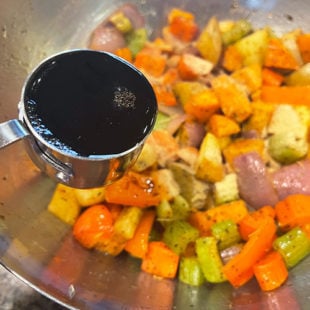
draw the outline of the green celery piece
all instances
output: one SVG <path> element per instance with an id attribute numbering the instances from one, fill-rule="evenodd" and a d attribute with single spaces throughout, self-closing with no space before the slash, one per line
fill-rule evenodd
<path id="1" fill-rule="evenodd" d="M 188 284 L 192 286 L 198 286 L 202 285 L 205 281 L 205 277 L 204 276 L 199 262 L 197 258 L 198 257 L 182 257 L 180 262 L 179 273 L 179 280 L 184 283 Z"/>
<path id="2" fill-rule="evenodd" d="M 175 197 L 171 203 L 171 207 L 173 212 L 173 218 L 176 220 L 186 220 L 190 212 L 190 206 L 186 199 L 183 196 L 179 195 Z"/>
<path id="3" fill-rule="evenodd" d="M 297 227 L 291 230 L 285 234 L 279 237 L 275 240 L 273 244 L 273 248 L 281 254 L 284 259 L 286 264 L 288 268 L 292 268 L 308 255 L 310 254 L 310 241 L 305 232 L 301 228 Z"/>
<path id="4" fill-rule="evenodd" d="M 226 279 L 222 271 L 223 265 L 219 252 L 217 245 L 217 241 L 215 237 L 211 236 L 212 237 L 201 237 L 196 240 L 196 251 L 198 259 L 204 275 L 207 281 L 211 283 L 220 283 L 226 281 Z"/>
<path id="5" fill-rule="evenodd" d="M 225 32 L 222 34 L 222 38 L 223 44 L 227 46 L 228 45 L 233 43 L 239 40 L 243 37 L 251 32 L 252 28 L 252 26 L 250 22 L 242 19 L 243 20 L 240 20 L 236 21 L 232 28 L 229 31 Z"/>
<path id="6" fill-rule="evenodd" d="M 184 252 L 187 246 L 190 242 L 194 242 L 199 236 L 199 231 L 187 222 L 183 220 L 178 220 L 180 221 L 175 221 L 171 222 L 167 225 L 163 234 L 163 240 L 171 250 L 172 250 L 178 255 Z"/>
<path id="7" fill-rule="evenodd" d="M 218 242 L 219 251 L 220 250 L 222 250 L 240 242 L 241 240 L 237 224 L 230 220 L 226 220 L 228 221 L 223 221 L 213 224 L 211 228 L 212 235 L 215 237 Z"/>
<path id="8" fill-rule="evenodd" d="M 148 36 L 147 37 L 147 32 L 145 28 L 138 28 L 140 29 L 136 29 L 128 33 L 126 36 L 127 45 L 131 52 L 134 57 L 136 56 L 139 51 L 143 48 L 147 40 Z"/>

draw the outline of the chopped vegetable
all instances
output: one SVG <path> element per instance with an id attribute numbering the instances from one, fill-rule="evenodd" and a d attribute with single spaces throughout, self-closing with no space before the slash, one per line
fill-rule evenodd
<path id="1" fill-rule="evenodd" d="M 243 65 L 249 65 L 256 64 L 263 65 L 265 55 L 267 48 L 270 35 L 270 31 L 267 27 L 263 29 L 260 29 L 247 36 L 237 41 L 234 45 L 239 53 L 242 55 L 242 61 Z"/>
<path id="2" fill-rule="evenodd" d="M 144 258 L 147 252 L 148 248 L 149 238 L 153 224 L 155 219 L 155 215 L 156 215 L 154 210 L 146 210 L 143 214 L 139 223 L 135 231 L 135 233 L 133 237 L 126 242 L 125 250 L 133 256 L 136 257 L 140 258 Z"/>
<path id="3" fill-rule="evenodd" d="M 194 39 L 198 32 L 198 27 L 195 21 L 195 19 L 194 15 L 188 12 L 177 9 L 172 9 L 168 17 L 169 25 L 169 29 L 171 33 L 179 39 L 183 41 L 188 42 L 192 41 Z"/>
<path id="4" fill-rule="evenodd" d="M 179 274 L 179 280 L 184 283 L 194 286 L 199 286 L 206 282 L 200 263 L 196 257 L 182 257 L 180 261 Z"/>
<path id="5" fill-rule="evenodd" d="M 128 33 L 126 36 L 127 45 L 132 55 L 135 57 L 138 53 L 144 46 L 147 40 L 147 32 L 145 28 L 138 28 L 140 29 L 136 29 Z"/>
<path id="6" fill-rule="evenodd" d="M 279 86 L 283 83 L 284 79 L 283 75 L 282 75 L 271 69 L 267 68 L 263 68 L 262 71 L 262 81 L 263 85 L 270 86 Z"/>
<path id="7" fill-rule="evenodd" d="M 168 224 L 165 229 L 163 236 L 163 240 L 167 246 L 171 249 L 177 254 L 179 255 L 183 253 L 190 242 L 194 242 L 199 236 L 199 231 L 184 220 L 174 221 Z"/>
<path id="8" fill-rule="evenodd" d="M 84 247 L 89 248 L 93 248 L 97 246 L 101 239 L 107 239 L 111 237 L 113 230 L 113 222 L 111 213 L 109 209 L 104 205 L 95 205 L 86 209 L 76 221 L 73 228 L 73 235 Z"/>
<path id="9" fill-rule="evenodd" d="M 307 34 L 300 34 L 297 38 L 297 44 L 301 54 L 303 61 L 306 63 L 310 62 L 310 33 L 305 33 Z"/>
<path id="10" fill-rule="evenodd" d="M 174 278 L 177 272 L 179 261 L 179 256 L 171 250 L 168 247 L 164 242 L 158 241 L 153 241 L 149 243 L 148 250 L 145 256 L 142 261 L 141 269 L 146 272 L 159 277 L 170 278 Z"/>
<path id="11" fill-rule="evenodd" d="M 201 122 L 206 122 L 214 113 L 220 109 L 220 104 L 216 95 L 214 91 L 210 89 L 207 89 L 203 91 L 190 97 L 190 99 L 184 103 L 184 108 L 185 112 L 189 115 L 191 115 L 196 119 Z"/>
<path id="12" fill-rule="evenodd" d="M 269 206 L 264 206 L 257 210 L 248 214 L 238 223 L 240 236 L 243 240 L 247 241 L 251 235 L 253 233 L 259 228 L 262 223 L 266 218 L 267 217 L 269 217 L 273 219 L 275 218 L 275 212 L 276 212 L 273 207 Z"/>
<path id="13" fill-rule="evenodd" d="M 77 200 L 80 205 L 80 206 L 84 206 L 84 207 L 96 204 L 98 204 L 104 201 L 105 195 L 105 189 L 103 188 L 95 188 L 91 189 L 74 189 L 74 192 Z"/>
<path id="14" fill-rule="evenodd" d="M 222 39 L 218 21 L 216 17 L 212 17 L 202 31 L 196 43 L 197 48 L 204 59 L 211 61 L 215 65 L 217 64 L 221 55 L 222 49 Z"/>
<path id="15" fill-rule="evenodd" d="M 283 258 L 285 262 L 287 267 L 290 268 L 294 267 L 294 266 L 308 255 L 310 254 L 310 241 L 306 234 L 298 227 L 296 227 L 276 239 L 273 244 L 273 248 L 280 253 Z"/>
<path id="16" fill-rule="evenodd" d="M 264 64 L 267 68 L 268 67 L 283 69 L 295 70 L 299 68 L 299 64 L 298 63 L 292 54 L 286 48 L 282 41 L 280 39 L 272 38 L 271 38 L 268 43 L 267 48 L 265 53 Z"/>
<path id="17" fill-rule="evenodd" d="M 200 264 L 204 276 L 208 282 L 213 283 L 218 283 L 223 282 L 226 280 L 225 276 L 222 271 L 222 267 L 223 267 L 220 255 L 217 246 L 217 241 L 215 237 L 201 237 L 196 240 L 196 249 L 198 260 Z"/>
<path id="18" fill-rule="evenodd" d="M 238 223 L 248 214 L 248 210 L 243 200 L 239 200 L 228 203 L 220 205 L 205 211 L 198 211 L 191 214 L 189 218 L 189 222 L 195 227 L 199 229 L 201 235 L 209 235 L 211 232 L 211 228 L 214 223 L 216 223 L 227 220 L 230 220 L 236 223 Z"/>
<path id="19" fill-rule="evenodd" d="M 70 225 L 74 224 L 80 214 L 81 206 L 76 197 L 74 189 L 69 187 L 62 184 L 58 184 L 48 205 L 48 210 L 57 217 L 64 222 Z"/>
<path id="20" fill-rule="evenodd" d="M 226 116 L 218 114 L 213 114 L 210 119 L 208 123 L 208 127 L 209 131 L 217 137 L 224 137 L 232 135 L 240 132 L 240 127 L 238 123 Z"/>
<path id="21" fill-rule="evenodd" d="M 237 179 L 237 175 L 234 173 L 229 173 L 231 174 L 226 174 L 224 178 L 220 181 L 214 183 L 214 196 L 215 204 L 218 205 L 230 202 L 239 199 L 239 193 Z"/>
<path id="22" fill-rule="evenodd" d="M 248 281 L 253 275 L 253 267 L 260 259 L 264 257 L 267 252 L 272 248 L 272 244 L 275 236 L 276 230 L 276 226 L 273 219 L 267 217 L 264 221 L 256 231 L 250 235 L 249 239 L 242 249 L 241 252 L 231 259 L 223 268 L 223 272 L 227 279 L 233 286 L 238 287 L 242 285 Z"/>
<path id="23" fill-rule="evenodd" d="M 222 160 L 221 151 L 216 137 L 212 133 L 207 133 L 202 143 L 200 148 L 196 166 L 196 176 L 203 180 L 214 182 L 222 180 L 224 176 L 224 169 L 222 164 Z"/>
<path id="24" fill-rule="evenodd" d="M 288 276 L 288 271 L 284 261 L 281 255 L 277 251 L 273 251 L 254 265 L 254 274 L 259 284 L 260 288 L 264 291 L 270 291 L 275 289 L 281 286 L 286 280 Z"/>
<path id="25" fill-rule="evenodd" d="M 146 207 L 153 206 L 158 204 L 160 200 L 160 195 L 154 191 L 154 186 L 153 181 L 150 177 L 146 176 L 136 173 L 131 172 L 119 180 L 110 185 L 106 186 L 105 191 L 105 198 L 107 202 L 112 203 L 125 205 L 130 206 L 138 206 L 143 208 Z"/>
<path id="26" fill-rule="evenodd" d="M 310 108 L 310 86 L 283 86 L 279 87 L 275 86 L 263 86 L 261 90 L 261 99 L 267 102 L 280 104 L 301 105 L 306 105 Z"/>
<path id="27" fill-rule="evenodd" d="M 247 119 L 251 115 L 252 111 L 250 103 L 246 92 L 242 86 L 231 77 L 223 74 L 217 77 L 212 80 L 212 86 L 215 92 L 219 99 L 222 111 L 226 116 L 231 118 L 237 122 L 241 122 Z"/>
<path id="28" fill-rule="evenodd" d="M 230 220 L 226 220 L 226 221 L 219 222 L 212 225 L 211 230 L 212 236 L 214 236 L 218 243 L 219 250 L 223 250 L 224 249 L 240 242 L 241 240 L 240 233 L 239 235 L 238 227 L 236 223 Z"/>
<path id="29" fill-rule="evenodd" d="M 178 71 L 180 75 L 181 78 L 185 80 L 194 80 L 198 78 L 200 76 L 205 76 L 209 74 L 213 68 L 213 64 L 209 61 L 197 56 L 188 53 L 184 53 L 181 57 L 179 62 L 178 65 Z"/>
<path id="30" fill-rule="evenodd" d="M 285 78 L 285 83 L 290 86 L 310 86 L 310 63 L 308 63 L 306 64 L 297 70 L 293 72 Z M 273 86 L 280 86 L 278 85 L 270 85 Z"/>
<path id="31" fill-rule="evenodd" d="M 268 140 L 268 151 L 272 158 L 281 163 L 286 164 L 292 163 L 304 157 L 308 152 L 307 129 L 309 127 L 302 122 L 296 110 L 291 105 L 280 105 L 274 111 L 268 127 L 268 133 L 270 136 Z M 291 123 L 290 129 L 288 132 L 287 127 L 287 123 Z"/>
<path id="32" fill-rule="evenodd" d="M 283 200 L 279 202 L 275 205 L 275 209 L 276 215 L 280 228 L 284 230 L 288 230 L 298 226 L 310 223 L 310 196 L 301 194 L 296 194 L 294 195 L 290 195 Z"/>
<path id="33" fill-rule="evenodd" d="M 252 28 L 252 26 L 249 21 L 245 20 L 239 20 L 235 22 L 234 22 L 231 28 L 228 30 L 222 33 L 222 38 L 224 45 L 228 45 L 234 43 L 251 32 Z"/>

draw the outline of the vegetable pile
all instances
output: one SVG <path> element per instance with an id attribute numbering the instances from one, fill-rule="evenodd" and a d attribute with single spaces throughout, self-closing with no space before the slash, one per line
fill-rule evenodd
<path id="1" fill-rule="evenodd" d="M 310 113 L 310 34 L 298 29 L 277 36 L 269 27 L 256 29 L 246 20 L 219 20 L 213 16 L 203 28 L 199 26 L 191 12 L 175 8 L 170 11 L 160 37 L 153 39 L 148 38 L 143 18 L 134 6 L 126 4 L 96 28 L 90 37 L 89 48 L 112 52 L 130 62 L 143 72 L 153 86 L 158 101 L 159 111 L 155 128 L 148 138 L 140 156 L 128 174 L 109 186 L 87 190 L 71 189 L 59 183 L 48 207 L 49 211 L 73 227 L 73 235 L 83 247 L 114 255 L 124 251 L 141 260 L 141 270 L 159 277 L 176 278 L 185 283 L 196 286 L 206 282 L 217 283 L 228 281 L 235 287 L 242 286 L 254 277 L 264 292 L 276 289 L 286 281 L 289 270 L 310 254 L 310 166 L 309 137 Z"/>

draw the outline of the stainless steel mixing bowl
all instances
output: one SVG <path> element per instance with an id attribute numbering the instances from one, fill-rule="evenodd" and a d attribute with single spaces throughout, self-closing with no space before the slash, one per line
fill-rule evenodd
<path id="1" fill-rule="evenodd" d="M 255 281 L 236 291 L 228 284 L 195 288 L 170 280 L 160 280 L 140 271 L 139 261 L 124 255 L 116 258 L 84 250 L 72 240 L 70 228 L 45 210 L 56 184 L 38 171 L 28 157 L 21 142 L 0 151 L 0 262 L 19 277 L 45 295 L 70 308 L 93 309 L 283 309 L 309 309 L 310 287 L 310 258 L 305 260 L 291 271 L 287 284 L 274 292 L 261 293 Z M 53 1 L 31 0 L 0 0 L 0 122 L 15 118 L 17 113 L 16 108 L 24 81 L 28 73 L 45 57 L 68 48 L 84 47 L 90 32 L 104 17 L 125 1 L 89 0 L 61 0 Z M 243 0 L 237 1 L 201 0 L 140 0 L 134 1 L 146 16 L 149 33 L 154 36 L 166 20 L 166 14 L 171 7 L 182 7 L 193 11 L 201 24 L 214 14 L 221 18 L 249 18 L 258 27 L 268 24 L 278 32 L 288 31 L 299 26 L 309 32 L 310 23 L 308 19 L 310 1 L 272 0 Z"/>

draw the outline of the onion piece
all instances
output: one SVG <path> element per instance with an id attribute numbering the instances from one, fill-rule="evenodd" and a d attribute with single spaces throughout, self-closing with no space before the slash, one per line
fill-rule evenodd
<path id="1" fill-rule="evenodd" d="M 271 178 L 267 171 L 264 163 L 262 159 L 258 153 L 254 152 L 243 154 L 236 157 L 234 161 L 234 165 L 236 172 L 239 191 L 240 197 L 246 201 L 250 206 L 256 209 L 266 205 L 270 205 L 273 206 L 278 201 L 278 197 L 274 188 L 272 182 Z"/>
<path id="2" fill-rule="evenodd" d="M 298 162 L 281 168 L 272 174 L 272 179 L 273 185 L 275 189 L 278 194 L 280 200 L 285 199 L 288 195 L 295 194 L 305 194 L 310 195 L 310 160 L 303 160 Z"/>
<path id="3" fill-rule="evenodd" d="M 238 243 L 225 249 L 221 251 L 220 250 L 220 255 L 223 262 L 223 264 L 225 264 L 235 256 L 238 254 L 239 254 L 243 247 L 243 244 Z"/>
<path id="4" fill-rule="evenodd" d="M 126 42 L 124 37 L 123 34 L 112 25 L 108 23 L 104 22 L 103 22 L 94 30 L 91 36 L 89 46 L 90 49 L 103 51 L 110 52 L 114 53 L 117 49 L 122 48 L 126 46 Z"/>

